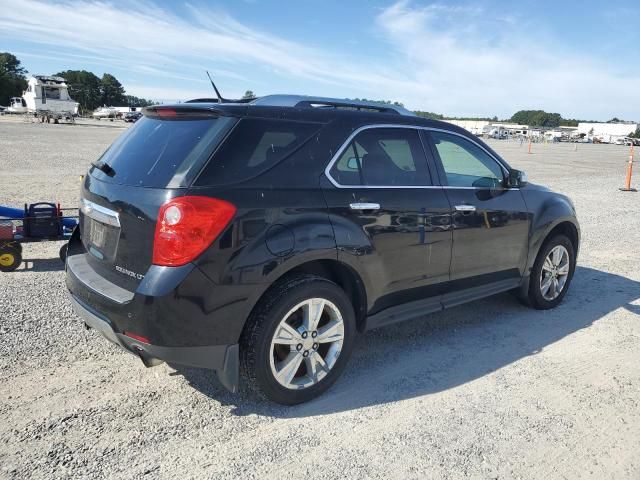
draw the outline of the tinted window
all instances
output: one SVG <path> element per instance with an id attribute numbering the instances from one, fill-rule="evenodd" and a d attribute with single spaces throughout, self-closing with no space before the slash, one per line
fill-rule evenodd
<path id="1" fill-rule="evenodd" d="M 502 185 L 504 177 L 502 169 L 496 161 L 480 147 L 466 139 L 456 135 L 439 132 L 430 132 L 445 172 L 448 185 L 467 187 L 498 187 Z"/>
<path id="2" fill-rule="evenodd" d="M 431 185 L 430 177 L 428 173 L 426 160 L 418 132 L 414 129 L 402 128 L 373 128 L 364 130 L 357 135 L 344 151 L 331 169 L 331 175 L 340 185 L 395 186 L 418 186 Z"/>
<path id="3" fill-rule="evenodd" d="M 179 119 L 159 119 L 143 117 L 116 140 L 100 159 L 113 169 L 114 174 L 110 176 L 93 167 L 91 175 L 107 182 L 148 187 L 175 187 L 186 186 L 200 170 L 202 166 L 231 126 L 235 123 L 234 119 L 222 117 L 211 117 Z"/>
<path id="4" fill-rule="evenodd" d="M 200 185 L 219 185 L 242 181 L 250 178 L 273 166 L 295 151 L 321 127 L 317 124 L 270 119 L 242 119 L 236 126 L 216 152 L 199 177 L 196 183 Z"/>

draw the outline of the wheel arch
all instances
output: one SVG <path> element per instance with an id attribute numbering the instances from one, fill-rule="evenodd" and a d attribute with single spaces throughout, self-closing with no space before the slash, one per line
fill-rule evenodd
<path id="1" fill-rule="evenodd" d="M 546 243 L 546 241 L 556 235 L 561 234 L 567 236 L 571 242 L 573 246 L 576 257 L 579 247 L 579 232 L 577 226 L 571 221 L 566 220 L 560 222 L 551 229 L 546 236 L 542 244 Z"/>
<path id="2" fill-rule="evenodd" d="M 536 237 L 532 243 L 527 267 L 526 276 L 528 277 L 539 253 L 548 240 L 559 234 L 567 236 L 571 242 L 574 248 L 574 252 L 577 258 L 580 242 L 580 232 L 579 227 L 574 217 L 563 217 L 547 225 Z"/>
<path id="3" fill-rule="evenodd" d="M 356 317 L 356 324 L 358 331 L 362 331 L 364 328 L 367 310 L 367 296 L 365 286 L 363 281 L 359 274 L 350 266 L 335 259 L 313 259 L 290 267 L 292 268 L 281 271 L 279 275 L 272 280 L 267 288 L 259 294 L 251 304 L 250 311 L 246 318 L 249 319 L 263 298 L 271 292 L 275 286 L 288 279 L 300 275 L 313 274 L 331 281 L 341 287 L 351 300 Z"/>
<path id="4" fill-rule="evenodd" d="M 561 233 L 566 235 L 572 242 L 576 255 L 579 249 L 580 239 L 580 228 L 576 216 L 575 207 L 569 198 L 564 195 L 540 188 L 524 188 L 522 192 L 526 203 L 532 215 L 532 222 L 529 240 L 529 252 L 523 276 L 528 276 L 541 248 L 551 235 Z"/>

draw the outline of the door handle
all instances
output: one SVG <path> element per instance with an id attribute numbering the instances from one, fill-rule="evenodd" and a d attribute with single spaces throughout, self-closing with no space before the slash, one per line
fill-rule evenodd
<path id="1" fill-rule="evenodd" d="M 454 207 L 456 211 L 463 212 L 474 212 L 476 211 L 476 207 L 472 205 L 457 205 Z"/>
<path id="2" fill-rule="evenodd" d="M 380 208 L 380 204 L 378 203 L 364 203 L 366 202 L 361 203 L 355 202 L 357 203 L 352 203 L 349 205 L 351 210 L 379 210 Z"/>

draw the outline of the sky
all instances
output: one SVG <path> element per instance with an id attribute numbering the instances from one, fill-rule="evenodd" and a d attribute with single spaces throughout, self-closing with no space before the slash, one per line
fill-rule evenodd
<path id="1" fill-rule="evenodd" d="M 122 82 L 128 94 L 170 103 L 213 94 L 204 70 L 209 70 L 222 94 L 228 98 L 240 97 L 247 89 L 258 95 L 282 93 L 400 101 L 413 110 L 425 110 L 452 116 L 485 116 L 507 118 L 520 109 L 541 109 L 562 114 L 564 118 L 640 120 L 640 0 L 580 1 L 506 1 L 330 0 L 265 1 L 261 0 L 211 1 L 170 1 L 0 0 L 0 50 L 15 54 L 31 74 L 50 74 L 69 69 L 112 73 Z"/>

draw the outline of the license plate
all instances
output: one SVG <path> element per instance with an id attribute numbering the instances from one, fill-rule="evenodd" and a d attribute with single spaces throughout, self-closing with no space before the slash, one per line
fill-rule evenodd
<path id="1" fill-rule="evenodd" d="M 107 227 L 98 222 L 92 221 L 90 233 L 90 243 L 95 246 L 99 248 L 104 247 L 107 234 Z"/>

